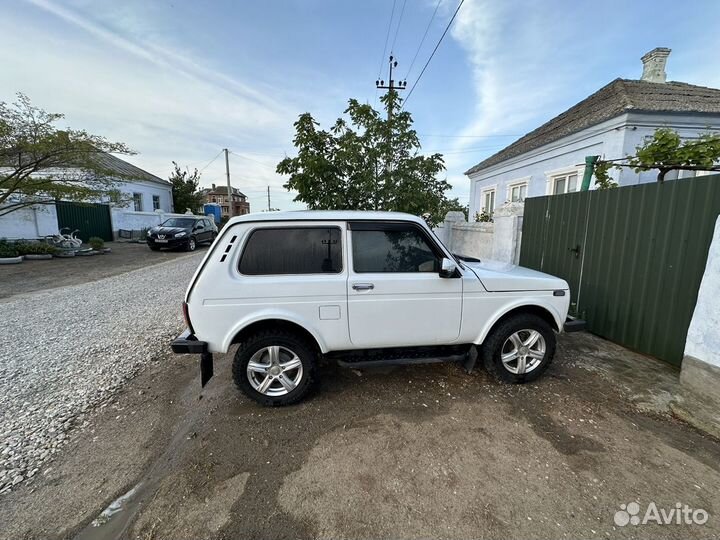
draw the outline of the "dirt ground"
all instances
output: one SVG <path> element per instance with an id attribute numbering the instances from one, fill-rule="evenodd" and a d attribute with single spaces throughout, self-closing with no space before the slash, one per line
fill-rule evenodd
<path id="1" fill-rule="evenodd" d="M 86 257 L 56 258 L 45 260 L 24 261 L 20 264 L 0 265 L 0 302 L 14 296 L 57 287 L 80 284 L 116 275 L 149 265 L 170 260 L 188 254 L 180 250 L 164 250 L 157 252 L 151 251 L 146 244 L 140 244 L 125 242 L 110 242 L 105 245 L 113 250 L 109 254 Z M 199 250 L 207 248 L 203 246 L 197 246 Z"/>
<path id="2" fill-rule="evenodd" d="M 264 409 L 243 397 L 230 381 L 231 355 L 216 355 L 216 375 L 201 392 L 195 356 L 176 356 L 155 363 L 98 413 L 89 428 L 76 434 L 61 456 L 28 484 L 0 499 L 1 538 L 381 538 L 707 538 L 720 536 L 720 444 L 664 414 L 664 395 L 678 374 L 665 366 L 583 333 L 561 336 L 556 361 L 539 382 L 518 387 L 498 384 L 480 370 L 469 375 L 452 363 L 357 372 L 326 364 L 321 370 L 320 388 L 311 399 L 290 408 Z M 614 514 L 631 501 L 671 509 L 677 502 L 706 510 L 711 518 L 703 525 L 614 525 Z M 124 500 L 110 504 L 133 489 Z"/>

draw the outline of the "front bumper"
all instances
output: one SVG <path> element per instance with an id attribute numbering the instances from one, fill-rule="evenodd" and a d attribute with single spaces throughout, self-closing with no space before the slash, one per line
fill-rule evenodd
<path id="1" fill-rule="evenodd" d="M 187 245 L 188 239 L 187 235 L 186 237 L 176 238 L 171 238 L 166 242 L 158 242 L 156 239 L 149 237 L 146 239 L 148 246 L 155 246 L 161 248 L 174 248 L 183 247 Z"/>
<path id="2" fill-rule="evenodd" d="M 587 325 L 586 321 L 568 316 L 563 326 L 563 331 L 567 333 L 576 332 L 580 331 L 585 330 Z"/>
<path id="3" fill-rule="evenodd" d="M 191 332 L 188 328 L 171 342 L 171 348 L 174 353 L 181 354 L 200 354 L 201 387 L 204 387 L 214 374 L 213 361 L 213 355 L 208 352 L 208 344 L 203 341 L 199 341 Z"/>

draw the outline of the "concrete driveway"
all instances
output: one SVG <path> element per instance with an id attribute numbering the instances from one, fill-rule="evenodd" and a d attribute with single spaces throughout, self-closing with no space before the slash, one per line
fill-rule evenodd
<path id="1" fill-rule="evenodd" d="M 356 372 L 327 365 L 321 371 L 321 389 L 312 399 L 291 408 L 263 409 L 243 397 L 230 383 L 230 355 L 216 357 L 216 376 L 201 393 L 195 357 L 170 357 L 153 363 L 93 418 L 90 426 L 75 434 L 66 451 L 32 483 L 0 499 L 2 537 L 71 537 L 80 531 L 80 538 L 559 538 L 706 538 L 719 536 L 720 444 L 666 415 L 666 402 L 677 374 L 667 367 L 586 334 L 561 336 L 557 359 L 545 377 L 530 386 L 499 385 L 481 371 L 468 375 L 457 365 L 434 365 Z M 617 525 L 632 517 L 620 507 L 636 501 L 641 519 L 650 503 L 667 512 L 679 504 L 706 511 L 710 519 L 703 525 Z M 118 497 L 118 513 L 100 513 Z"/>

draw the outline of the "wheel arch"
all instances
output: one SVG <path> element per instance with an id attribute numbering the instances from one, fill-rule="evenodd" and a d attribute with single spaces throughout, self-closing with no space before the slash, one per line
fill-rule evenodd
<path id="1" fill-rule="evenodd" d="M 554 331 L 561 332 L 561 323 L 558 317 L 550 307 L 537 304 L 523 304 L 521 305 L 513 306 L 497 315 L 492 321 L 484 327 L 481 333 L 475 341 L 475 345 L 481 345 L 492 331 L 499 325 L 508 319 L 519 314 L 532 314 L 541 318 L 547 322 Z"/>
<path id="2" fill-rule="evenodd" d="M 228 346 L 242 342 L 247 336 L 257 332 L 273 329 L 281 330 L 287 332 L 293 333 L 301 336 L 320 353 L 326 352 L 322 342 L 318 339 L 317 335 L 297 322 L 288 319 L 275 317 L 269 317 L 252 321 L 233 331 L 232 336 Z"/>

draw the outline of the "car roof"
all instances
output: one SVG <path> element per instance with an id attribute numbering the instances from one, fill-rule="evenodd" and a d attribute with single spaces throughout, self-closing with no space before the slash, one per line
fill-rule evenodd
<path id="1" fill-rule="evenodd" d="M 227 224 L 264 221 L 351 221 L 355 220 L 374 221 L 409 221 L 424 224 L 425 222 L 422 218 L 407 213 L 395 212 L 367 211 L 333 210 L 305 210 L 301 211 L 293 211 L 261 212 L 244 215 L 232 218 Z"/>

